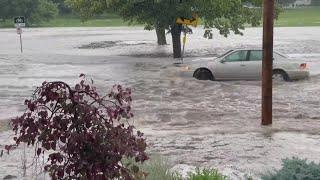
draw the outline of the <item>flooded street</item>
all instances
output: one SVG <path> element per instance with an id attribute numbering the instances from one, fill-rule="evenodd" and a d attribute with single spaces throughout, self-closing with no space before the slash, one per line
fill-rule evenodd
<path id="1" fill-rule="evenodd" d="M 217 168 L 233 179 L 242 179 L 246 174 L 256 177 L 274 168 L 281 168 L 281 159 L 296 156 L 319 162 L 320 157 L 320 35 L 320 27 L 308 28 L 275 28 L 275 50 L 287 54 L 296 61 L 307 62 L 310 69 L 311 76 L 309 80 L 279 83 L 274 84 L 274 124 L 270 127 L 260 127 L 261 93 L 261 81 L 234 81 L 222 82 L 200 81 L 193 79 L 190 74 L 183 69 L 172 65 L 174 61 L 171 57 L 171 45 L 160 47 L 156 45 L 155 32 L 144 31 L 143 28 L 52 28 L 26 29 L 23 34 L 24 54 L 19 53 L 19 39 L 14 29 L 0 29 L 0 120 L 4 120 L 20 115 L 24 109 L 23 105 L 24 99 L 30 97 L 34 89 L 44 81 L 60 80 L 73 84 L 77 81 L 79 74 L 83 73 L 94 80 L 97 87 L 101 92 L 108 92 L 111 86 L 118 83 L 133 89 L 134 99 L 135 126 L 146 134 L 150 153 L 159 153 L 169 158 L 172 165 L 179 164 Z M 244 36 L 232 35 L 228 38 L 220 37 L 216 31 L 213 40 L 203 39 L 203 29 L 196 29 L 187 42 L 186 53 L 186 64 L 191 64 L 196 58 L 216 56 L 231 48 L 261 47 L 262 28 L 250 28 L 244 31 Z M 0 159 L 0 179 L 9 174 L 19 176 L 19 149 L 14 158 L 6 155 Z M 8 143 L 9 132 L 1 132 L 0 137 L 0 150 Z M 171 40 L 169 36 L 167 41 L 171 44 Z"/>

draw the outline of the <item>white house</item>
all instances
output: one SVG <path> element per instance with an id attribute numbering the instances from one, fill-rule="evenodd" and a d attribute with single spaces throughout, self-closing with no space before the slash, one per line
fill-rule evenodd
<path id="1" fill-rule="evenodd" d="M 297 6 L 304 6 L 311 5 L 312 1 L 311 3 L 312 0 L 296 0 L 296 2 L 292 5 Z"/>

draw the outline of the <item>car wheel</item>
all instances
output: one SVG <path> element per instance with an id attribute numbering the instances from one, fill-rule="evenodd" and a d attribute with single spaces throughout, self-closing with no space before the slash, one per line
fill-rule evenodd
<path id="1" fill-rule="evenodd" d="M 214 78 L 211 72 L 207 69 L 202 68 L 197 70 L 194 72 L 194 73 L 193 77 L 199 80 L 214 80 Z"/>
<path id="2" fill-rule="evenodd" d="M 282 81 L 288 81 L 286 82 L 290 81 L 290 79 L 288 75 L 285 71 L 281 70 L 274 70 L 273 73 L 273 77 L 272 75 L 273 81 L 279 82 Z"/>

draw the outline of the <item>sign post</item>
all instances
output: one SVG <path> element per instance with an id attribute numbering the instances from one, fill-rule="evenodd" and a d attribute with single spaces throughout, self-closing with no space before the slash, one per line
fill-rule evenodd
<path id="1" fill-rule="evenodd" d="M 263 35 L 263 53 L 262 76 L 262 125 L 271 125 L 272 123 L 272 90 L 273 58 L 273 40 L 274 20 L 274 16 L 275 0 L 264 0 L 264 12 Z"/>
<path id="2" fill-rule="evenodd" d="M 17 28 L 17 34 L 19 34 L 20 38 L 20 49 L 22 54 L 23 52 L 22 39 L 22 30 L 19 26 L 19 28 Z"/>
<path id="3" fill-rule="evenodd" d="M 181 62 L 183 65 L 184 57 L 185 47 L 187 39 L 187 26 L 185 26 L 184 34 L 183 41 L 183 46 L 181 58 Z"/>
<path id="4" fill-rule="evenodd" d="M 181 63 L 183 64 L 184 55 L 185 49 L 187 38 L 187 34 L 189 29 L 188 26 L 189 25 L 196 27 L 198 26 L 200 20 L 199 19 L 198 15 L 195 13 L 194 12 L 192 19 L 181 18 L 181 17 L 176 19 L 176 23 L 179 24 L 180 24 L 184 25 L 184 32 L 183 30 L 184 34 L 183 41 L 183 46 L 181 58 Z"/>
<path id="5" fill-rule="evenodd" d="M 17 28 L 17 34 L 19 34 L 20 38 L 20 47 L 21 53 L 23 53 L 22 38 L 22 28 L 25 27 L 25 17 L 19 16 L 20 17 L 15 17 L 14 20 L 15 27 Z"/>

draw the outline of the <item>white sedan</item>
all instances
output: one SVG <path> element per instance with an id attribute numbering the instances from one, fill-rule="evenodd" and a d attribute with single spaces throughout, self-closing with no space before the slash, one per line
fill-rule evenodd
<path id="1" fill-rule="evenodd" d="M 203 80 L 256 80 L 261 79 L 262 71 L 262 50 L 256 49 L 238 49 L 236 50 L 231 50 L 217 58 L 212 60 L 209 60 L 207 64 L 200 66 L 191 68 L 195 70 L 193 75 L 196 79 Z M 273 59 L 274 57 L 273 66 L 273 78 L 279 80 L 289 81 L 293 80 L 304 79 L 309 77 L 309 73 L 306 63 L 298 63 L 290 60 L 284 55 L 274 51 Z"/>

